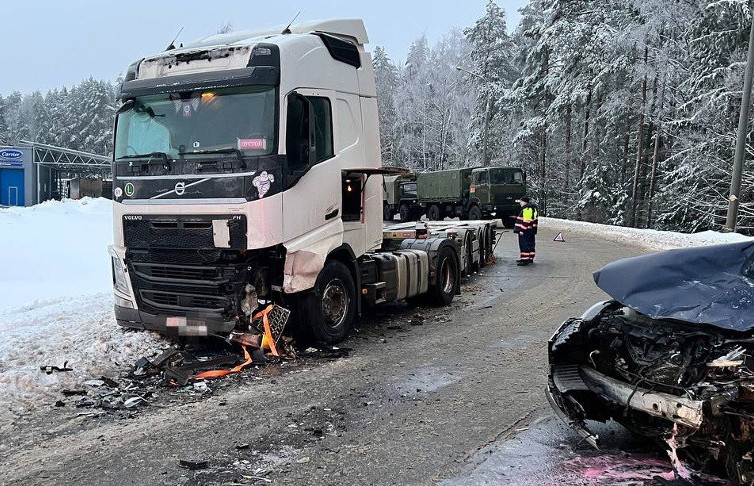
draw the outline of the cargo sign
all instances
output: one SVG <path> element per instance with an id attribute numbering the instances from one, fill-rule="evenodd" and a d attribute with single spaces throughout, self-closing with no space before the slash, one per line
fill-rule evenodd
<path id="1" fill-rule="evenodd" d="M 23 152 L 18 150 L 12 149 L 4 149 L 0 151 L 0 166 L 5 167 L 23 167 L 23 162 L 22 158 L 24 154 Z"/>

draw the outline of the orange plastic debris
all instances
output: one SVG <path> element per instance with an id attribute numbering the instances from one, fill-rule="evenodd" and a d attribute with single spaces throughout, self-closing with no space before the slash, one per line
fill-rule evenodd
<path id="1" fill-rule="evenodd" d="M 274 356 L 280 356 L 276 346 L 275 341 L 272 335 L 269 323 L 268 314 L 274 309 L 274 304 L 270 304 L 269 306 L 255 315 L 254 319 L 262 318 L 264 332 L 262 340 L 262 349 L 269 349 Z"/>
<path id="2" fill-rule="evenodd" d="M 242 345 L 242 349 L 243 349 L 246 361 L 242 363 L 229 370 L 208 370 L 191 377 L 193 380 L 217 378 L 225 376 L 229 374 L 236 373 L 241 371 L 253 363 L 252 358 L 250 354 L 249 354 L 245 345 Z"/>

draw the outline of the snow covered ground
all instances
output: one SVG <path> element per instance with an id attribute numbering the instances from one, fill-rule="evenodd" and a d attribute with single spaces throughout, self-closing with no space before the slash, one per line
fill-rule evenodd
<path id="1" fill-rule="evenodd" d="M 170 343 L 155 333 L 122 330 L 115 324 L 112 311 L 110 262 L 106 247 L 112 242 L 111 201 L 85 198 L 79 201 L 52 201 L 28 208 L 0 208 L 0 433 L 9 418 L 38 408 L 51 406 L 64 388 L 75 388 L 87 380 L 115 374 L 142 356 L 152 356 Z M 692 235 L 625 228 L 543 218 L 541 225 L 562 229 L 567 239 L 569 232 L 589 233 L 610 240 L 657 249 L 725 243 L 745 239 L 742 235 L 708 232 Z M 40 366 L 52 365 L 61 366 L 66 362 L 74 371 L 49 374 L 42 373 Z"/>
<path id="2" fill-rule="evenodd" d="M 16 415 L 40 406 L 49 406 L 59 398 L 61 389 L 74 388 L 86 380 L 114 374 L 120 365 L 132 363 L 141 356 L 150 355 L 167 346 L 167 341 L 153 333 L 126 331 L 116 325 L 112 314 L 111 273 L 107 247 L 112 241 L 112 208 L 110 200 L 86 198 L 78 201 L 52 201 L 28 208 L 0 208 L 0 432 L 8 411 Z M 55 365 L 62 367 L 66 360 L 73 371 L 44 374 L 39 366 Z"/>
<path id="3" fill-rule="evenodd" d="M 643 247 L 652 250 L 664 250 L 668 249 L 732 243 L 751 239 L 738 233 L 723 233 L 712 231 L 707 231 L 693 234 L 689 234 L 645 229 L 639 229 L 551 218 L 540 218 L 540 226 L 557 228 L 565 231 L 564 235 L 567 239 L 567 232 L 585 233 L 597 236 L 605 240 Z"/>

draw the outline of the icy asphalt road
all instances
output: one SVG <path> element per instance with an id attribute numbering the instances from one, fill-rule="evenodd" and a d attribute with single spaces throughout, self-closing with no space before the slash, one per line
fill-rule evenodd
<path id="1" fill-rule="evenodd" d="M 531 484 L 530 478 L 541 484 L 595 484 L 592 468 L 568 467 L 578 439 L 553 421 L 543 391 L 546 380 L 546 341 L 559 324 L 605 296 L 592 282 L 590 273 L 611 260 L 642 253 L 638 248 L 566 232 L 566 243 L 552 242 L 558 228 L 552 226 L 539 232 L 537 263 L 531 267 L 515 267 L 517 248 L 514 234 L 505 232 L 497 249 L 498 262 L 465 283 L 463 294 L 447 309 L 418 309 L 400 305 L 383 308 L 364 320 L 344 345 L 353 349 L 348 358 L 246 374 L 202 401 L 151 406 L 130 419 L 76 417 L 76 408 L 50 408 L 49 414 L 15 422 L 0 459 L 0 484 L 268 484 L 485 484 Z M 178 467 L 180 459 L 208 460 L 209 468 L 194 471 Z M 511 453 L 519 443 L 531 444 L 519 454 Z"/>

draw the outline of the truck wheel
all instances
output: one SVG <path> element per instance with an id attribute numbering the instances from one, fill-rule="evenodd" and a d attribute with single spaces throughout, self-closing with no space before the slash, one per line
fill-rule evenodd
<path id="1" fill-rule="evenodd" d="M 509 214 L 505 213 L 502 217 L 502 223 L 505 228 L 510 229 L 514 228 L 515 224 L 515 219 Z"/>
<path id="2" fill-rule="evenodd" d="M 394 214 L 395 214 L 393 209 L 390 209 L 386 204 L 383 209 L 383 219 L 386 221 L 393 221 Z"/>
<path id="3" fill-rule="evenodd" d="M 399 208 L 399 212 L 400 220 L 401 222 L 405 222 L 409 221 L 411 211 L 410 210 L 409 206 L 406 204 L 401 204 Z"/>
<path id="4" fill-rule="evenodd" d="M 305 328 L 307 323 L 310 330 L 316 340 L 329 344 L 333 344 L 342 341 L 348 333 L 355 317 L 356 307 L 356 295 L 354 281 L 347 267 L 341 262 L 334 260 L 329 260 L 317 278 L 314 289 L 303 297 L 299 309 L 299 316 Z"/>
<path id="5" fill-rule="evenodd" d="M 427 215 L 427 219 L 431 221 L 436 221 L 440 220 L 440 214 L 441 212 L 439 206 L 433 204 L 428 208 Z"/>
<path id="6" fill-rule="evenodd" d="M 471 220 L 481 220 L 482 218 L 482 213 L 481 209 L 477 206 L 473 206 L 469 211 L 469 214 L 468 219 Z"/>
<path id="7" fill-rule="evenodd" d="M 445 246 L 437 255 L 435 262 L 435 281 L 430 287 L 428 292 L 429 302 L 434 305 L 441 306 L 445 306 L 451 303 L 455 295 L 456 285 L 459 270 L 457 260 L 453 250 Z"/>

